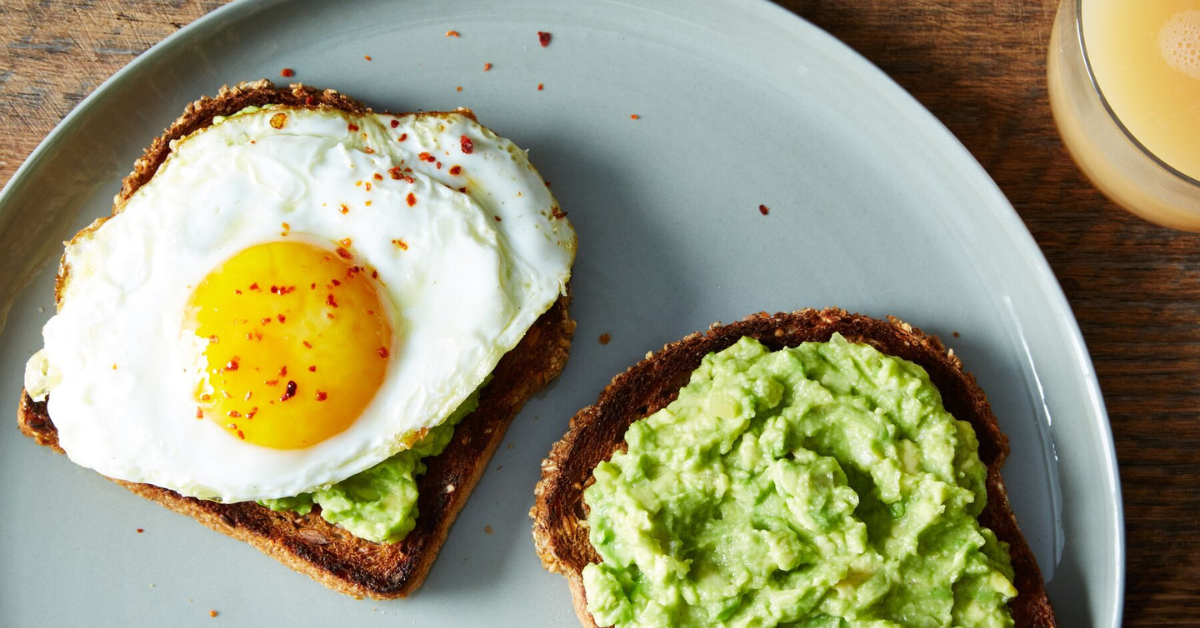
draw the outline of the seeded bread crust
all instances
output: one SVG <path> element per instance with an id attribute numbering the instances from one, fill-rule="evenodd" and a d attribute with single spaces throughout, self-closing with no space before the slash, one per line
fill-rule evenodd
<path id="1" fill-rule="evenodd" d="M 1009 603 L 1018 628 L 1051 628 L 1057 625 L 1036 560 L 1021 533 L 1011 509 L 1000 472 L 1010 448 L 975 377 L 964 371 L 958 357 L 935 337 L 894 318 L 882 321 L 836 309 L 808 309 L 791 313 L 756 314 L 729 325 L 714 325 L 705 333 L 695 333 L 665 347 L 614 378 L 594 404 L 581 410 L 571 419 L 568 433 L 555 444 L 544 463 L 532 511 L 534 544 L 546 570 L 566 576 L 577 614 L 584 628 L 597 626 L 588 610 L 581 570 L 588 564 L 602 561 L 588 540 L 583 490 L 593 482 L 593 467 L 625 448 L 624 433 L 630 424 L 662 408 L 674 400 L 706 354 L 727 348 L 746 335 L 775 350 L 809 341 L 827 341 L 836 331 L 852 342 L 869 344 L 886 354 L 908 360 L 923 366 L 941 393 L 946 409 L 959 419 L 969 421 L 978 436 L 980 458 L 987 467 L 987 505 L 978 520 L 995 532 L 999 539 L 1009 544 L 1018 596 Z"/>
<path id="2" fill-rule="evenodd" d="M 499 362 L 488 385 L 481 392 L 478 408 L 456 427 L 453 440 L 441 454 L 425 461 L 429 470 L 418 478 L 418 515 L 415 528 L 398 544 L 380 544 L 364 541 L 325 521 L 316 511 L 304 516 L 273 511 L 254 502 L 223 504 L 190 498 L 157 486 L 114 480 L 134 493 L 188 516 L 213 529 L 249 543 L 293 569 L 306 574 L 329 588 L 352 596 L 385 599 L 405 597 L 419 587 L 429 571 L 453 523 L 483 473 L 512 420 L 525 402 L 560 373 L 567 359 L 575 324 L 568 312 L 570 295 L 560 297 L 534 324 L 518 345 Z M 229 116 L 249 106 L 280 105 L 293 107 L 335 109 L 356 113 L 370 112 L 367 107 L 333 90 L 318 90 L 298 84 L 281 89 L 265 80 L 223 88 L 215 98 L 202 98 L 188 106 L 183 115 L 139 158 L 114 202 L 114 216 L 139 187 L 148 182 L 170 153 L 170 142 L 211 125 L 215 116 Z M 46 410 L 46 401 L 36 402 L 23 390 L 17 418 L 21 431 L 41 444 L 61 452 L 57 432 Z M 60 267 L 55 299 L 60 297 L 70 270 L 64 262 Z M 103 218 L 78 234 L 77 239 L 102 224 Z"/>

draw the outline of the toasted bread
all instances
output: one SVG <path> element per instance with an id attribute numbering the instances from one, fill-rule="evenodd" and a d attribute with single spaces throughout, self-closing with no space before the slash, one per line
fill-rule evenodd
<path id="1" fill-rule="evenodd" d="M 1000 470 L 1009 451 L 1007 439 L 999 429 L 987 399 L 973 377 L 962 369 L 961 361 L 936 338 L 894 318 L 882 321 L 833 309 L 819 311 L 810 309 L 792 313 L 758 314 L 729 325 L 715 325 L 704 333 L 696 333 L 669 345 L 615 377 L 592 406 L 584 408 L 571 419 L 569 432 L 555 444 L 544 463 L 531 515 L 536 549 L 546 569 L 566 576 L 578 617 L 585 628 L 597 626 L 588 610 L 582 578 L 583 567 L 602 560 L 589 542 L 583 491 L 592 481 L 593 467 L 624 447 L 624 434 L 630 424 L 657 411 L 673 401 L 706 354 L 724 349 L 747 335 L 775 350 L 809 341 L 827 341 L 836 331 L 852 342 L 870 344 L 885 354 L 909 360 L 925 368 L 941 393 L 945 408 L 957 418 L 971 423 L 978 437 L 980 458 L 987 467 L 987 505 L 978 520 L 1009 545 L 1018 595 L 1009 603 L 1016 625 L 1022 628 L 1049 628 L 1057 625 L 1037 563 L 1019 529 L 1007 497 Z"/>
<path id="2" fill-rule="evenodd" d="M 425 460 L 428 472 L 418 478 L 419 493 L 416 526 L 400 543 L 368 543 L 325 521 L 316 511 L 305 516 L 273 511 L 254 502 L 224 504 L 191 498 L 153 485 L 117 481 L 131 491 L 190 517 L 213 529 L 248 542 L 288 566 L 311 577 L 334 590 L 358 597 L 385 599 L 403 597 L 414 591 L 426 577 L 455 519 L 486 468 L 513 418 L 526 401 L 559 374 L 566 361 L 575 325 L 568 312 L 570 296 L 561 296 L 532 326 L 517 346 L 500 360 L 488 385 L 481 392 L 478 408 L 457 425 L 452 443 L 439 455 Z M 230 116 L 246 107 L 273 104 L 312 108 L 334 108 L 356 113 L 370 112 L 365 106 L 332 90 L 321 91 L 299 85 L 279 89 L 266 80 L 223 89 L 215 98 L 204 98 L 189 105 L 182 116 L 144 152 L 114 201 L 114 216 L 140 187 L 148 182 L 171 151 L 170 142 L 210 125 L 215 116 Z M 23 390 L 18 415 L 21 431 L 38 442 L 62 452 L 45 401 L 35 402 Z M 63 265 L 59 273 L 60 290 L 70 269 Z"/>

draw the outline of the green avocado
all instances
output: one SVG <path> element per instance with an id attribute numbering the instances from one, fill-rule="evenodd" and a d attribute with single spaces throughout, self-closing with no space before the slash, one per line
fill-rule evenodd
<path id="1" fill-rule="evenodd" d="M 590 540 L 604 562 L 585 566 L 583 577 L 589 610 L 600 626 L 872 627 L 1001 627 L 1014 625 L 1006 602 L 1016 595 L 1007 546 L 976 521 L 986 502 L 985 473 L 972 426 L 949 415 L 924 368 L 834 335 L 830 340 L 772 352 L 750 337 L 704 359 L 674 403 L 630 426 L 624 437 L 628 447 L 594 469 L 595 483 L 584 491 Z"/>
<path id="2" fill-rule="evenodd" d="M 264 500 L 258 502 L 276 511 L 291 511 L 302 515 L 310 512 L 314 504 L 320 505 L 322 517 L 329 522 L 341 526 L 355 536 L 373 542 L 399 542 L 415 527 L 418 512 L 417 505 L 418 493 L 417 476 L 425 472 L 423 458 L 440 454 L 451 441 L 455 426 L 478 407 L 480 390 L 476 390 L 442 423 L 428 431 L 412 448 L 405 450 L 366 470 L 324 489 L 292 497 Z"/>

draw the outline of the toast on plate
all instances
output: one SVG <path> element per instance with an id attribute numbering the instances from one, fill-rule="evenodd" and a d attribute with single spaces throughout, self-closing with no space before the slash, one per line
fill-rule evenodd
<path id="1" fill-rule="evenodd" d="M 867 343 L 886 355 L 906 359 L 924 368 L 941 395 L 945 407 L 955 418 L 969 422 L 978 436 L 978 453 L 986 468 L 987 505 L 977 520 L 1008 544 L 1018 595 L 1008 603 L 1017 627 L 1048 628 L 1057 625 L 1036 560 L 1021 533 L 1011 509 L 1000 471 L 1009 450 L 1007 439 L 999 429 L 987 399 L 973 377 L 963 369 L 959 358 L 936 338 L 895 318 L 882 321 L 836 309 L 806 310 L 791 313 L 757 314 L 729 325 L 715 325 L 705 332 L 695 333 L 666 346 L 612 379 L 595 404 L 582 409 L 571 419 L 568 433 L 554 445 L 542 468 L 542 477 L 536 489 L 536 501 L 531 513 L 535 546 L 546 570 L 566 576 L 577 614 L 584 627 L 597 626 L 588 608 L 582 573 L 585 566 L 602 561 L 589 539 L 584 491 L 594 481 L 593 468 L 626 447 L 623 436 L 631 424 L 661 409 L 673 401 L 707 354 L 724 350 L 747 336 L 775 350 L 808 342 L 826 342 L 836 332 L 852 343 Z"/>
<path id="2" fill-rule="evenodd" d="M 426 577 L 451 527 L 522 405 L 560 372 L 566 362 L 575 325 L 568 312 L 569 293 L 562 296 L 532 325 L 518 345 L 503 357 L 480 392 L 478 406 L 455 429 L 453 439 L 441 454 L 423 460 L 428 470 L 418 478 L 417 525 L 398 543 L 376 543 L 364 540 L 323 519 L 317 510 L 302 516 L 286 511 L 276 512 L 253 501 L 226 504 L 187 497 L 162 487 L 116 480 L 132 492 L 188 516 L 213 529 L 249 543 L 288 566 L 337 591 L 357 597 L 384 599 L 403 597 L 414 591 Z M 115 216 L 136 191 L 152 178 L 171 152 L 171 142 L 209 126 L 217 116 L 230 116 L 248 107 L 279 105 L 295 108 L 336 109 L 353 113 L 370 112 L 366 106 L 333 90 L 319 90 L 297 84 L 282 88 L 264 80 L 222 89 L 218 95 L 193 102 L 165 133 L 154 141 L 137 162 L 114 201 Z M 36 402 L 23 390 L 18 415 L 20 430 L 41 444 L 61 452 L 57 431 L 47 412 L 46 400 Z M 64 263 L 60 268 L 55 298 L 60 298 L 69 269 Z"/>

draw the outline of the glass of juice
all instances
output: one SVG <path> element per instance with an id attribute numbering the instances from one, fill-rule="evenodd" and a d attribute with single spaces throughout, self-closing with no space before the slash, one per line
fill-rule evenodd
<path id="1" fill-rule="evenodd" d="M 1053 114 L 1066 146 L 1083 172 L 1110 199 L 1143 218 L 1168 227 L 1200 232 L 1200 0 L 1062 0 L 1052 31 L 1048 61 L 1048 90 Z"/>

